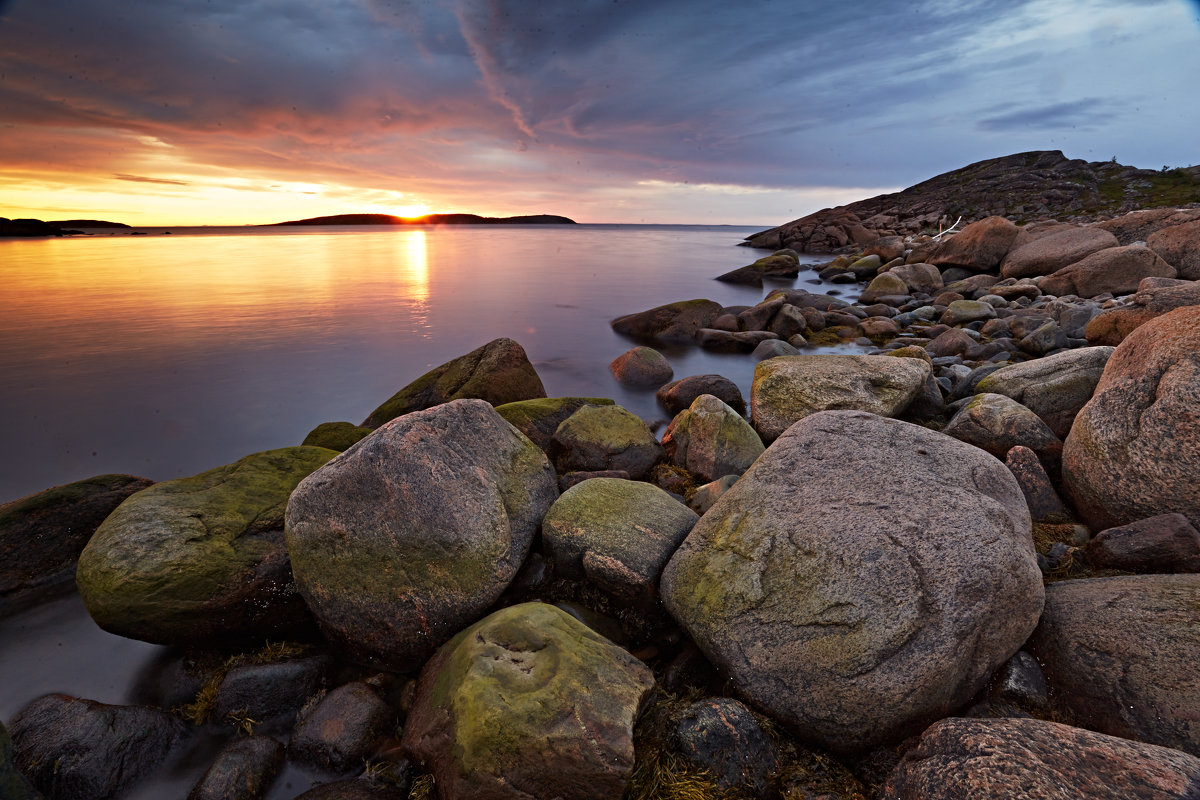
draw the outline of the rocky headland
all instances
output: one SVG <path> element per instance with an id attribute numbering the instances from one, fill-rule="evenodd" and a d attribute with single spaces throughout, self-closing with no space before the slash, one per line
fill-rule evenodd
<path id="1" fill-rule="evenodd" d="M 262 798 L 285 762 L 325 777 L 302 798 L 793 798 L 1180 798 L 1200 797 L 1200 209 L 1142 210 L 1095 223 L 979 218 L 945 235 L 892 232 L 816 266 L 785 247 L 734 273 L 740 282 L 787 281 L 813 271 L 859 299 L 778 285 L 751 307 L 688 299 L 612 320 L 633 347 L 612 361 L 614 379 L 656 394 L 672 420 L 661 432 L 606 397 L 550 397 L 518 342 L 500 338 L 418 377 L 356 423 L 323 423 L 299 445 L 255 454 L 191 477 L 158 483 L 107 475 L 0 506 L 0 614 L 62 592 L 72 564 L 87 610 L 104 629 L 171 646 L 141 682 L 140 705 L 112 706 L 58 694 L 34 699 L 0 733 L 0 788 L 6 797 L 115 798 L 142 779 L 202 758 L 208 766 L 189 798 Z M 722 375 L 675 376 L 667 349 L 705 347 L 758 361 L 749 398 Z"/>
<path id="2" fill-rule="evenodd" d="M 488 217 L 466 213 L 449 213 L 445 214 L 430 214 L 408 218 L 384 214 L 344 214 L 317 217 L 271 224 L 275 226 L 323 226 L 346 225 L 386 225 L 393 226 L 416 225 L 530 225 L 553 224 L 576 224 L 574 220 L 563 216 L 542 214 L 507 217 Z"/>

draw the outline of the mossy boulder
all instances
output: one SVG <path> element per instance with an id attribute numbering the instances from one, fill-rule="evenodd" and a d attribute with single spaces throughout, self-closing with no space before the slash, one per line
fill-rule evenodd
<path id="1" fill-rule="evenodd" d="M 418 668 L 439 645 L 483 614 L 499 597 L 523 563 L 541 519 L 558 495 L 554 471 L 543 452 L 482 400 L 457 400 L 393 420 L 301 482 L 293 493 L 287 509 L 287 542 L 297 585 L 327 636 L 356 659 L 398 671 Z"/>
<path id="2" fill-rule="evenodd" d="M 623 470 L 636 479 L 644 478 L 663 454 L 662 448 L 644 421 L 624 408 L 615 406 L 584 406 L 561 423 L 554 433 L 548 452 L 559 472 Z"/>
<path id="3" fill-rule="evenodd" d="M 337 455 L 334 451 L 315 447 L 292 447 L 258 453 L 198 475 L 159 483 L 130 497 L 105 520 L 80 555 L 76 580 L 88 611 L 99 626 L 115 634 L 156 643 L 189 645 L 243 638 L 286 637 L 310 621 L 302 600 L 295 591 L 283 534 L 284 512 L 290 493 L 302 479 Z"/>
<path id="4" fill-rule="evenodd" d="M 576 411 L 585 406 L 614 406 L 614 401 L 607 398 L 579 397 L 559 397 L 557 398 L 541 398 L 507 403 L 496 407 L 496 411 L 508 422 L 515 427 L 543 450 L 548 450 L 552 438 L 559 425 Z"/>
<path id="5" fill-rule="evenodd" d="M 650 600 L 655 597 L 658 578 L 664 565 L 698 519 L 698 515 L 657 486 L 647 483 L 609 478 L 594 478 L 582 482 L 567 490 L 551 507 L 542 522 L 543 544 L 553 564 L 556 575 L 576 580 L 587 580 L 618 598 L 631 601 Z"/>
<path id="6" fill-rule="evenodd" d="M 1016 400 L 1039 416 L 1061 440 L 1066 437 L 1077 414 L 1091 397 L 1107 362 L 1113 351 L 1113 347 L 1101 346 L 1068 350 L 1038 359 L 1003 367 L 982 378 L 976 385 L 976 392 L 1002 394 Z"/>
<path id="7" fill-rule="evenodd" d="M 129 496 L 151 485 L 154 481 L 129 475 L 106 474 L 49 489 L 0 505 L 0 618 L 50 597 L 73 590 L 77 557 L 101 523 Z"/>
<path id="8" fill-rule="evenodd" d="M 705 394 L 695 399 L 688 409 L 681 411 L 669 425 L 663 437 L 664 451 L 671 462 L 701 477 L 706 484 L 726 475 L 741 475 L 765 449 L 760 437 L 742 416 L 715 396 Z"/>
<path id="9" fill-rule="evenodd" d="M 371 413 L 363 423 L 365 427 L 375 428 L 401 415 L 425 409 L 457 399 L 482 399 L 495 406 L 517 401 L 545 397 L 546 393 L 541 380 L 522 347 L 512 339 L 499 338 L 431 370 L 399 391 Z"/>
<path id="10" fill-rule="evenodd" d="M 1003 464 L 983 451 L 926 428 L 861 412 L 833 411 L 813 414 L 796 423 L 705 513 L 663 571 L 660 590 L 665 607 L 742 698 L 807 741 L 838 753 L 858 752 L 909 735 L 967 703 L 1034 630 L 1042 607 L 1043 589 L 1032 541 L 1029 513 L 1019 485 Z"/>
<path id="11" fill-rule="evenodd" d="M 860 410 L 883 416 L 895 416 L 903 412 L 921 393 L 932 372 L 931 365 L 915 359 L 899 359 L 882 356 L 834 355 L 802 355 L 772 358 L 756 365 L 751 391 L 752 424 L 764 442 L 770 443 L 795 422 L 811 414 L 826 410 Z"/>
<path id="12" fill-rule="evenodd" d="M 562 610 L 537 602 L 504 608 L 458 634 L 422 669 L 414 705 L 404 726 L 402 746 L 432 769 L 440 797 L 449 800 L 468 798 L 594 800 L 622 797 L 634 765 L 633 725 L 655 684 L 648 667 Z"/>
<path id="13" fill-rule="evenodd" d="M 697 299 L 676 302 L 617 318 L 611 322 L 612 330 L 635 339 L 671 343 L 691 343 L 700 329 L 709 327 L 725 311 L 721 305 L 711 300 Z"/>
<path id="14" fill-rule="evenodd" d="M 371 427 L 357 426 L 348 422 L 327 422 L 319 425 L 310 432 L 303 441 L 301 445 L 321 447 L 339 452 L 344 451 L 374 431 Z"/>

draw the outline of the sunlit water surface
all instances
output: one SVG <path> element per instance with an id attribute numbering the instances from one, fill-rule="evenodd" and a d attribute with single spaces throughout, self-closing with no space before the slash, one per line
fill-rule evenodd
<path id="1" fill-rule="evenodd" d="M 358 423 L 383 400 L 430 368 L 503 335 L 524 346 L 551 396 L 607 396 L 649 420 L 665 420 L 652 391 L 626 390 L 612 378 L 607 364 L 634 344 L 610 331 L 615 316 L 678 300 L 706 297 L 727 305 L 756 303 L 765 291 L 715 282 L 712 277 L 751 261 L 758 253 L 734 246 L 755 228 L 581 225 L 577 226 L 177 230 L 169 235 L 110 235 L 44 240 L 0 240 L 0 427 L 8 456 L 0 462 L 0 502 L 63 483 L 106 472 L 133 473 L 160 480 L 196 473 L 261 450 L 298 444 L 316 424 L 339 419 Z M 106 634 L 93 625 L 74 596 L 0 622 L 0 719 L 7 720 L 30 699 L 53 690 L 113 703 L 128 702 L 136 673 L 159 648 Z M 754 363 L 748 356 L 714 354 L 690 347 L 667 351 L 678 377 L 715 371 L 737 382 L 748 399 Z"/>

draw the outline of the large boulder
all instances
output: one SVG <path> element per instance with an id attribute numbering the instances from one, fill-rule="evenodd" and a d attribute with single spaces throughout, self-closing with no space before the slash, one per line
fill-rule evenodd
<path id="1" fill-rule="evenodd" d="M 1200 525 L 1200 385 L 1200 306 L 1181 308 L 1140 326 L 1112 353 L 1092 398 L 1077 415 L 1063 450 L 1063 475 L 1065 486 L 1079 512 L 1095 531 L 1165 513 L 1177 512 L 1186 515 L 1193 525 Z"/>
<path id="2" fill-rule="evenodd" d="M 1005 465 L 980 450 L 923 427 L 859 412 L 835 411 L 809 415 L 786 431 L 701 519 L 665 568 L 660 587 L 666 608 L 730 682 L 739 695 L 804 738 L 836 752 L 854 752 L 906 735 L 964 705 L 1023 643 L 1038 622 L 1043 594 L 1025 499 Z"/>
<path id="3" fill-rule="evenodd" d="M 1153 208 L 1134 211 L 1119 217 L 1097 223 L 1096 227 L 1102 228 L 1114 234 L 1123 245 L 1131 244 L 1140 241 L 1145 242 L 1156 231 L 1200 219 L 1200 208 L 1185 209 L 1169 208 Z"/>
<path id="4" fill-rule="evenodd" d="M 719 399 L 711 395 L 702 395 L 675 417 L 664 434 L 662 443 L 668 459 L 709 482 L 730 474 L 741 475 L 764 450 L 761 439 L 743 417 Z"/>
<path id="5" fill-rule="evenodd" d="M 151 485 L 153 481 L 129 475 L 107 474 L 53 488 L 0 505 L 0 618 L 55 595 L 73 589 L 76 564 L 80 552 L 105 518 L 130 495 Z"/>
<path id="6" fill-rule="evenodd" d="M 992 216 L 969 224 L 956 234 L 941 241 L 927 258 L 927 263 L 943 267 L 959 267 L 978 272 L 994 271 L 1004 259 L 1020 230 L 1015 224 L 1000 216 Z"/>
<path id="7" fill-rule="evenodd" d="M 623 470 L 636 479 L 643 478 L 662 456 L 662 448 L 644 421 L 621 406 L 587 406 L 582 407 L 560 424 L 551 440 L 548 452 L 559 472 Z"/>
<path id="8" fill-rule="evenodd" d="M 718 276 L 716 280 L 729 283 L 757 286 L 761 287 L 764 277 L 783 279 L 796 277 L 799 270 L 799 263 L 798 256 L 792 251 L 783 251 L 758 259 L 752 264 L 744 266 Z"/>
<path id="9" fill-rule="evenodd" d="M 402 745 L 434 773 L 439 797 L 448 800 L 463 798 L 597 800 L 622 796 L 634 764 L 633 724 L 655 685 L 652 674 L 640 661 L 561 610 L 538 602 L 504 608 L 454 637 L 421 671 L 414 705 L 405 723 Z"/>
<path id="10" fill-rule="evenodd" d="M 1122 526 L 1107 529 L 1096 534 L 1086 545 L 1086 557 L 1089 563 L 1100 568 L 1108 567 L 1130 572 L 1155 573 L 1200 572 L 1200 532 L 1181 514 L 1173 513 L 1152 517 Z"/>
<path id="11" fill-rule="evenodd" d="M 976 385 L 976 392 L 1002 394 L 1016 400 L 1039 416 L 1060 439 L 1066 437 L 1077 414 L 1092 396 L 1113 348 L 1101 346 L 1068 350 L 1042 358 L 1003 367 L 982 378 Z"/>
<path id="12" fill-rule="evenodd" d="M 1132 245 L 1110 248 L 1096 252 L 1042 279 L 1038 285 L 1043 293 L 1062 296 L 1072 294 L 1088 298 L 1107 293 L 1118 295 L 1130 294 L 1136 291 L 1141 280 L 1147 277 L 1159 277 L 1172 278 L 1176 277 L 1176 269 L 1157 255 L 1149 247 Z"/>
<path id="13" fill-rule="evenodd" d="M 721 305 L 710 300 L 698 299 L 672 303 L 621 317 L 611 321 L 611 328 L 618 333 L 640 340 L 674 343 L 691 343 L 700 329 L 711 327 L 714 320 L 725 312 Z"/>
<path id="14" fill-rule="evenodd" d="M 482 400 L 458 400 L 393 420 L 300 483 L 287 507 L 287 541 L 297 585 L 328 637 L 346 648 L 352 657 L 399 671 L 416 668 L 444 641 L 480 616 L 500 596 L 523 562 L 542 517 L 557 496 L 555 473 L 544 453 Z"/>
<path id="15" fill-rule="evenodd" d="M 495 406 L 516 401 L 546 397 L 543 384 L 522 347 L 512 339 L 499 338 L 431 370 L 403 388 L 372 412 L 362 425 L 375 428 L 401 415 L 425 409 L 457 399 L 482 399 Z"/>
<path id="16" fill-rule="evenodd" d="M 585 579 L 620 599 L 631 601 L 652 600 L 656 595 L 656 585 L 663 567 L 698 519 L 697 514 L 660 488 L 648 483 L 610 478 L 595 478 L 583 481 L 564 492 L 545 515 L 542 524 L 542 540 L 556 575 L 575 580 Z"/>
<path id="17" fill-rule="evenodd" d="M 620 355 L 610 363 L 610 370 L 619 382 L 630 387 L 657 388 L 670 381 L 673 376 L 673 369 L 664 355 L 651 347 L 637 346 Z"/>
<path id="18" fill-rule="evenodd" d="M 1002 460 L 1013 447 L 1023 446 L 1035 452 L 1052 474 L 1056 474 L 1062 450 L 1062 442 L 1050 429 L 1043 420 L 1022 404 L 1004 395 L 991 393 L 980 393 L 974 395 L 953 417 L 943 430 L 945 434 L 978 447 Z"/>
<path id="19" fill-rule="evenodd" d="M 108 705 L 58 694 L 50 694 L 32 701 L 13 718 L 10 727 L 16 765 L 49 800 L 106 800 L 120 795 L 133 784 L 149 776 L 166 758 L 183 736 L 186 728 L 182 720 L 165 712 L 141 707 Z"/>
<path id="20" fill-rule="evenodd" d="M 615 405 L 611 399 L 584 397 L 559 397 L 557 398 L 540 398 L 504 404 L 496 407 L 496 411 L 507 421 L 542 449 L 547 450 L 554 434 L 560 424 L 582 407 L 588 405 Z"/>
<path id="21" fill-rule="evenodd" d="M 927 263 L 914 263 L 896 266 L 884 273 L 898 277 L 906 284 L 909 292 L 921 292 L 932 295 L 941 291 L 944 287 L 943 279 L 940 271 L 934 265 Z"/>
<path id="22" fill-rule="evenodd" d="M 926 730 L 893 771 L 882 796 L 886 800 L 1068 800 L 1191 800 L 1200 781 L 1200 760 L 1177 750 L 1127 740 L 1053 722 L 1030 719 L 976 719 L 954 718 L 940 721 Z"/>
<path id="23" fill-rule="evenodd" d="M 1054 582 L 1047 587 L 1045 612 L 1032 642 L 1061 710 L 1069 711 L 1079 723 L 1104 733 L 1200 754 L 1200 672 L 1196 668 L 1200 646 L 1197 611 L 1200 607 L 1200 574 L 1119 576 Z"/>
<path id="24" fill-rule="evenodd" d="M 303 478 L 338 455 L 330 449 L 300 446 L 261 452 L 191 477 L 161 482 L 130 497 L 105 520 L 79 556 L 76 581 L 89 613 L 100 627 L 122 636 L 162 644 L 194 645 L 233 639 L 282 638 L 293 634 L 310 619 L 301 597 L 295 592 L 284 534 L 284 512 L 291 492 Z"/>
<path id="25" fill-rule="evenodd" d="M 1108 248 L 1116 247 L 1120 244 L 1114 235 L 1100 228 L 1069 226 L 1034 240 L 1009 252 L 1001 264 L 1000 273 L 1004 278 L 1023 278 L 1053 273 L 1081 260 L 1095 252 Z"/>
<path id="26" fill-rule="evenodd" d="M 773 441 L 797 420 L 814 413 L 827 410 L 858 410 L 886 416 L 895 416 L 903 412 L 920 394 L 932 372 L 931 365 L 920 360 L 860 355 L 801 355 L 769 359 L 757 364 L 751 390 L 752 419 L 754 427 L 765 443 Z"/>
<path id="27" fill-rule="evenodd" d="M 1181 307 L 1200 305 L 1200 281 L 1176 286 L 1144 289 L 1129 297 L 1127 304 L 1106 310 L 1095 316 L 1086 324 L 1085 335 L 1090 344 L 1117 346 L 1133 331 L 1150 320 Z"/>
<path id="28" fill-rule="evenodd" d="M 1200 280 L 1200 218 L 1186 223 L 1161 229 L 1151 234 L 1147 240 L 1147 246 L 1177 269 L 1179 277 L 1188 280 Z"/>
<path id="29" fill-rule="evenodd" d="M 716 396 L 740 414 L 745 414 L 746 406 L 742 395 L 736 384 L 723 376 L 711 374 L 689 376 L 665 385 L 656 392 L 656 398 L 672 416 L 689 407 L 696 398 L 703 394 Z"/>

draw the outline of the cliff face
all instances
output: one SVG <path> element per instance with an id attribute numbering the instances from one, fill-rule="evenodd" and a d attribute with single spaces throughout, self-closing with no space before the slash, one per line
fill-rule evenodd
<path id="1" fill-rule="evenodd" d="M 1092 162 L 1066 158 L 1061 151 L 1033 151 L 979 162 L 935 177 L 897 193 L 887 194 L 824 210 L 747 238 L 749 246 L 776 249 L 787 246 L 803 252 L 834 252 L 845 248 L 866 246 L 881 236 L 936 232 L 963 217 L 963 224 L 997 214 L 1020 224 L 1041 218 L 1099 220 L 1142 208 L 1183 205 L 1200 202 L 1200 166 L 1163 171 L 1146 170 L 1110 162 Z"/>

